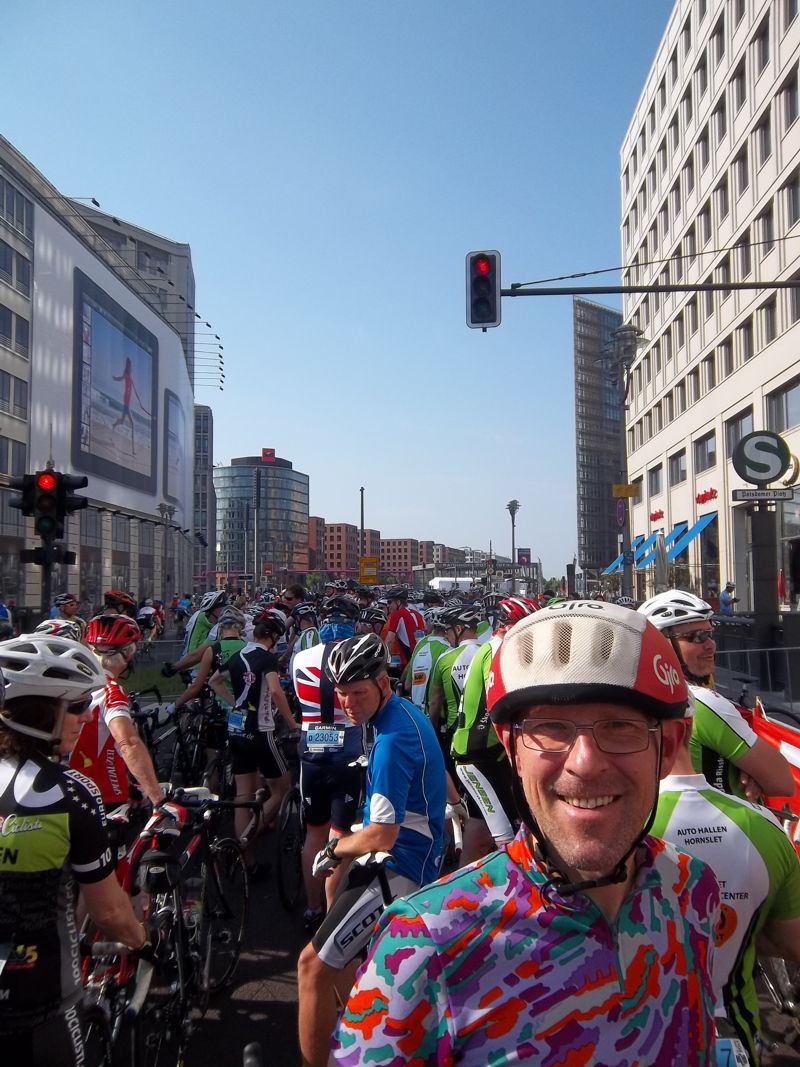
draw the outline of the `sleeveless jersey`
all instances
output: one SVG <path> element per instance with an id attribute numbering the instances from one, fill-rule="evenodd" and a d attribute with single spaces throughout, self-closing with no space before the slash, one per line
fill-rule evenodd
<path id="1" fill-rule="evenodd" d="M 582 894 L 545 900 L 541 892 L 545 879 L 522 833 L 505 848 L 394 903 L 385 910 L 334 1036 L 333 1059 L 341 1067 L 392 1067 L 400 1063 L 423 1067 L 458 1063 L 459 1067 L 501 1067 L 525 1063 L 542 1067 L 584 1067 L 601 1064 L 628 1067 L 708 1067 L 712 1062 L 713 994 L 708 964 L 718 912 L 718 887 L 709 869 L 696 859 L 648 836 L 638 850 L 636 880 L 612 924 L 590 898 Z"/>
<path id="2" fill-rule="evenodd" d="M 50 762 L 41 755 L 21 761 L 14 757 L 0 759 L 0 1031 L 34 1026 L 47 1017 L 69 1009 L 82 998 L 76 882 L 89 884 L 102 880 L 114 870 L 103 810 L 95 784 L 76 772 Z"/>
<path id="3" fill-rule="evenodd" d="M 106 806 L 111 807 L 127 802 L 129 795 L 127 767 L 117 748 L 108 724 L 115 718 L 126 718 L 131 721 L 128 699 L 126 693 L 116 680 L 109 678 L 104 688 L 94 694 L 90 721 L 83 724 L 68 762 L 70 767 L 78 771 L 94 781 Z"/>
<path id="4" fill-rule="evenodd" d="M 426 635 L 416 644 L 409 663 L 406 680 L 410 685 L 410 699 L 413 704 L 427 713 L 428 694 L 432 671 L 439 657 L 449 649 L 448 643 L 439 637 L 432 635 Z"/>
<path id="5" fill-rule="evenodd" d="M 800 917 L 800 862 L 789 839 L 770 812 L 711 787 L 702 775 L 668 775 L 660 784 L 660 796 L 652 832 L 702 860 L 713 871 L 721 888 L 721 919 L 717 930 L 713 974 L 718 1014 L 725 1014 L 749 1049 L 753 1063 L 757 1063 L 756 1038 L 759 1027 L 759 1010 L 754 978 L 757 935 L 769 919 L 786 920 Z"/>
<path id="6" fill-rule="evenodd" d="M 689 685 L 690 698 L 694 700 L 694 714 L 689 749 L 694 769 L 705 776 L 709 783 L 727 793 L 745 799 L 739 776 L 740 772 L 733 761 L 746 754 L 756 741 L 758 737 L 730 700 L 715 691 L 694 685 Z"/>

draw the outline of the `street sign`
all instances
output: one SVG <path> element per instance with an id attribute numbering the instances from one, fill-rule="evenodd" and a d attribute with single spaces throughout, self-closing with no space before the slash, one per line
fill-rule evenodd
<path id="1" fill-rule="evenodd" d="M 783 500 L 794 500 L 794 491 L 792 488 L 784 489 L 752 488 L 754 489 L 734 489 L 732 492 L 732 498 L 734 502 L 741 501 L 764 501 L 769 502 Z"/>
<path id="2" fill-rule="evenodd" d="M 612 486 L 612 497 L 617 498 L 639 498 L 641 491 L 641 485 L 632 483 L 614 483 Z"/>
<path id="3" fill-rule="evenodd" d="M 619 527 L 624 527 L 626 522 L 626 507 L 624 499 L 618 498 L 616 506 L 616 520 Z"/>
<path id="4" fill-rule="evenodd" d="M 378 557 L 374 556 L 364 556 L 359 558 L 359 580 L 360 584 L 375 584 L 378 579 Z"/>
<path id="5" fill-rule="evenodd" d="M 745 435 L 735 446 L 731 458 L 734 470 L 744 481 L 760 486 L 764 486 L 782 477 L 791 466 L 791 454 L 788 446 L 781 436 L 771 431 L 762 430 Z"/>
<path id="6" fill-rule="evenodd" d="M 262 575 L 271 575 L 273 572 L 273 563 L 262 563 Z"/>

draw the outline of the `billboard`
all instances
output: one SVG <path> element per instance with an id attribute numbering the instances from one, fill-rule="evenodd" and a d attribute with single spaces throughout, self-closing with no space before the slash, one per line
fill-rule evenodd
<path id="1" fill-rule="evenodd" d="M 531 562 L 531 548 L 517 548 L 517 565 L 529 565 Z"/>
<path id="2" fill-rule="evenodd" d="M 51 455 L 57 468 L 86 474 L 90 480 L 86 492 L 89 499 L 154 516 L 165 500 L 175 507 L 175 521 L 185 528 L 192 526 L 193 394 L 180 336 L 56 218 L 38 203 L 35 208 L 35 288 L 32 333 L 30 405 L 31 417 L 29 469 L 42 469 Z"/>

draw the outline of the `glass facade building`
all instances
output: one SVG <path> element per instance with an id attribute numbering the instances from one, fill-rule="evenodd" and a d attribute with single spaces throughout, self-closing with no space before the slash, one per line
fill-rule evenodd
<path id="1" fill-rule="evenodd" d="M 214 467 L 213 478 L 216 500 L 216 547 L 217 585 L 234 588 L 245 585 L 278 584 L 304 577 L 309 569 L 308 525 L 309 521 L 309 475 L 294 470 L 290 461 L 276 457 L 265 460 L 257 456 L 234 458 L 229 466 Z"/>

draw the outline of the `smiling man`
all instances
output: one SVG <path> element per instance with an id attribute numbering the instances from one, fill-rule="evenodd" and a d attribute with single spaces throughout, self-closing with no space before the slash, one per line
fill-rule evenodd
<path id="1" fill-rule="evenodd" d="M 339 1065 L 415 1063 L 421 1067 L 456 1062 L 465 1067 L 531 1062 L 546 1067 L 568 1062 L 691 1066 L 711 1064 L 713 1000 L 710 971 L 719 899 L 714 876 L 701 862 L 646 834 L 655 812 L 659 780 L 669 772 L 684 735 L 687 688 L 672 646 L 645 618 L 611 603 L 572 601 L 549 606 L 518 623 L 505 638 L 493 660 L 486 703 L 508 755 L 523 826 L 514 841 L 484 859 L 393 904 L 385 913 L 335 1036 L 334 1059 Z"/>

